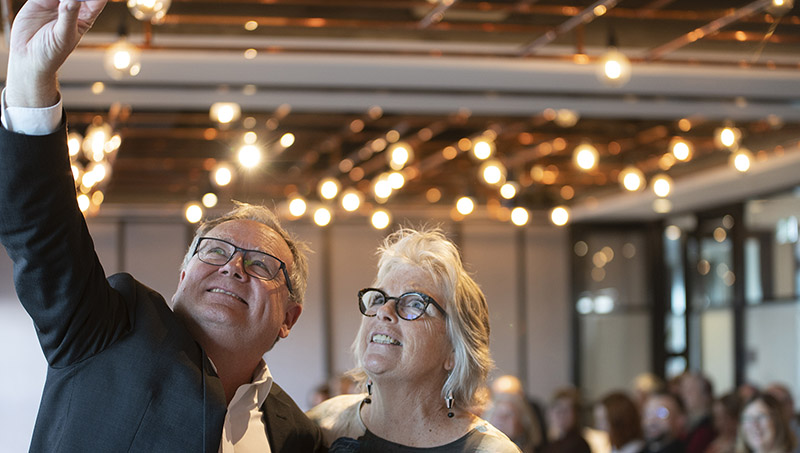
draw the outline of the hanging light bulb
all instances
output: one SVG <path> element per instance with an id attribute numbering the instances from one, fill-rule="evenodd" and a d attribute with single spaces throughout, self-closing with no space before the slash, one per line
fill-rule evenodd
<path id="1" fill-rule="evenodd" d="M 397 142 L 390 147 L 386 155 L 390 166 L 394 170 L 402 170 L 413 158 L 413 150 L 410 145 L 404 142 Z"/>
<path id="2" fill-rule="evenodd" d="M 306 202 L 302 197 L 296 196 L 289 202 L 289 211 L 292 216 L 297 217 L 301 217 L 306 212 L 307 206 Z"/>
<path id="3" fill-rule="evenodd" d="M 794 2 L 793 0 L 772 0 L 771 4 L 766 9 L 769 13 L 775 16 L 781 16 L 785 14 L 793 8 Z"/>
<path id="4" fill-rule="evenodd" d="M 371 223 L 374 228 L 381 230 L 387 228 L 391 222 L 391 216 L 389 212 L 383 209 L 379 209 L 372 213 L 371 219 Z"/>
<path id="5" fill-rule="evenodd" d="M 232 170 L 228 164 L 224 163 L 219 163 L 213 171 L 211 177 L 212 183 L 218 186 L 222 187 L 227 186 L 231 182 L 233 178 L 233 174 Z"/>
<path id="6" fill-rule="evenodd" d="M 644 186 L 644 174 L 636 166 L 628 166 L 621 171 L 618 179 L 623 188 L 631 192 L 641 190 Z"/>
<path id="7" fill-rule="evenodd" d="M 472 153 L 473 157 L 479 160 L 486 160 L 494 154 L 495 150 L 495 146 L 494 141 L 488 138 L 484 137 L 475 141 L 472 147 Z"/>
<path id="8" fill-rule="evenodd" d="M 318 184 L 317 188 L 320 195 L 323 199 L 330 200 L 337 196 L 341 189 L 341 185 L 339 181 L 334 178 L 329 177 L 321 180 Z"/>
<path id="9" fill-rule="evenodd" d="M 513 224 L 517 226 L 523 226 L 527 224 L 529 220 L 529 213 L 526 208 L 520 207 L 516 207 L 511 211 L 511 215 L 510 217 Z"/>
<path id="10" fill-rule="evenodd" d="M 741 136 L 741 131 L 737 128 L 730 126 L 716 128 L 714 136 L 715 145 L 719 148 L 726 149 L 737 149 Z"/>
<path id="11" fill-rule="evenodd" d="M 480 167 L 479 172 L 483 181 L 490 186 L 502 185 L 505 181 L 507 171 L 504 165 L 499 161 L 495 159 L 485 161 Z"/>
<path id="12" fill-rule="evenodd" d="M 458 212 L 462 215 L 466 216 L 473 212 L 475 205 L 474 200 L 470 197 L 465 196 L 458 199 L 456 204 L 456 208 Z"/>
<path id="13" fill-rule="evenodd" d="M 665 174 L 659 174 L 653 178 L 651 185 L 654 192 L 657 196 L 663 198 L 668 196 L 672 189 L 672 179 Z"/>
<path id="14" fill-rule="evenodd" d="M 629 81 L 631 74 L 631 64 L 629 59 L 615 48 L 611 47 L 599 60 L 598 65 L 598 77 L 600 81 L 609 86 L 621 86 L 625 84 Z"/>
<path id="15" fill-rule="evenodd" d="M 317 225 L 322 227 L 328 225 L 332 218 L 332 214 L 328 209 L 324 207 L 319 207 L 314 213 L 314 221 Z"/>
<path id="16" fill-rule="evenodd" d="M 345 211 L 352 212 L 359 208 L 363 201 L 363 196 L 360 191 L 353 188 L 350 188 L 345 191 L 342 196 L 341 200 L 341 204 Z"/>
<path id="17" fill-rule="evenodd" d="M 670 149 L 672 154 L 677 160 L 682 161 L 687 161 L 691 158 L 693 151 L 691 144 L 687 141 L 679 137 L 674 137 L 671 141 L 670 145 Z"/>
<path id="18" fill-rule="evenodd" d="M 154 24 L 158 24 L 162 23 L 171 4 L 171 0 L 128 0 L 127 5 L 130 12 L 137 20 L 144 21 L 149 21 Z"/>
<path id="19" fill-rule="evenodd" d="M 501 196 L 505 199 L 513 199 L 516 195 L 519 190 L 519 184 L 515 182 L 511 181 L 506 183 L 501 186 L 500 191 Z"/>
<path id="20" fill-rule="evenodd" d="M 106 51 L 104 59 L 104 67 L 109 76 L 116 80 L 121 80 L 127 77 L 138 75 L 141 69 L 141 53 L 139 48 L 128 42 L 126 35 L 121 34 L 117 42 L 110 46 Z"/>
<path id="21" fill-rule="evenodd" d="M 732 166 L 738 171 L 742 173 L 749 171 L 753 159 L 753 155 L 748 149 L 744 148 L 739 148 L 738 150 L 731 154 L 730 161 Z"/>
<path id="22" fill-rule="evenodd" d="M 218 198 L 217 195 L 212 192 L 207 192 L 209 193 L 204 194 L 202 198 L 201 199 L 202 204 L 207 208 L 212 208 L 216 206 L 218 202 Z"/>
<path id="23" fill-rule="evenodd" d="M 551 211 L 550 218 L 552 223 L 557 226 L 563 226 L 567 224 L 570 216 L 569 212 L 567 208 L 562 206 L 558 206 Z"/>
<path id="24" fill-rule="evenodd" d="M 203 215 L 203 210 L 199 203 L 191 202 L 186 205 L 184 210 L 184 214 L 187 221 L 191 223 L 198 223 L 202 219 Z"/>
<path id="25" fill-rule="evenodd" d="M 599 160 L 599 154 L 596 148 L 589 144 L 585 143 L 576 147 L 573 153 L 573 160 L 577 167 L 584 171 L 588 171 L 596 168 Z"/>
<path id="26" fill-rule="evenodd" d="M 224 124 L 228 124 L 239 119 L 241 116 L 241 107 L 236 102 L 217 102 L 212 104 L 209 111 L 209 115 L 212 120 Z"/>
<path id="27" fill-rule="evenodd" d="M 373 192 L 377 201 L 381 202 L 385 202 L 391 195 L 393 191 L 391 183 L 388 178 L 388 174 L 384 173 L 379 176 L 374 180 L 373 185 Z"/>
<path id="28" fill-rule="evenodd" d="M 257 166 L 260 162 L 262 157 L 261 149 L 257 145 L 251 144 L 246 144 L 241 147 L 238 152 L 237 156 L 240 163 L 243 167 L 248 168 L 253 168 Z"/>

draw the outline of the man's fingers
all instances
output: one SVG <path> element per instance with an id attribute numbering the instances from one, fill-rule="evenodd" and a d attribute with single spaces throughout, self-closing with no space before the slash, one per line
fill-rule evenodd
<path id="1" fill-rule="evenodd" d="M 78 15 L 80 11 L 80 3 L 75 0 L 64 0 L 59 6 L 59 12 L 57 21 L 54 28 L 55 35 L 62 45 L 74 40 L 77 33 L 77 27 Z"/>

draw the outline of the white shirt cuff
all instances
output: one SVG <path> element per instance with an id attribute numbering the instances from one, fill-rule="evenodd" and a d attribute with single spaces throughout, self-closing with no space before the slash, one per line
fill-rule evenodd
<path id="1" fill-rule="evenodd" d="M 4 88 L 1 96 L 0 94 L 0 120 L 5 128 L 12 132 L 28 135 L 35 135 L 39 136 L 51 134 L 57 130 L 61 120 L 62 112 L 62 104 L 61 99 L 54 105 L 50 107 L 40 108 L 17 107 L 7 106 L 5 99 L 5 90 Z"/>

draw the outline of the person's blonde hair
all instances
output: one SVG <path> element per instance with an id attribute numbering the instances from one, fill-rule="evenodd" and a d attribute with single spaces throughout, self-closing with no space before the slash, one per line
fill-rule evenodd
<path id="1" fill-rule="evenodd" d="M 278 218 L 274 212 L 265 206 L 234 201 L 234 209 L 219 217 L 202 222 L 198 227 L 181 265 L 181 270 L 185 269 L 191 259 L 200 237 L 207 235 L 212 229 L 223 223 L 234 220 L 252 220 L 260 223 L 277 232 L 286 243 L 292 255 L 293 262 L 288 272 L 291 282 L 292 291 L 289 296 L 290 300 L 302 305 L 307 286 L 308 272 L 308 265 L 307 254 L 309 249 L 305 243 L 300 241 L 283 229 Z"/>
<path id="2" fill-rule="evenodd" d="M 378 285 L 393 269 L 403 265 L 412 265 L 427 273 L 436 285 L 438 292 L 445 300 L 437 302 L 447 307 L 446 326 L 448 338 L 453 348 L 454 366 L 442 387 L 442 397 L 453 396 L 455 404 L 469 410 L 479 406 L 485 392 L 479 392 L 486 384 L 487 376 L 493 365 L 489 349 L 490 331 L 487 300 L 478 285 L 465 270 L 457 247 L 437 228 L 424 228 L 419 230 L 403 228 L 386 237 L 378 252 L 379 257 L 378 270 L 374 285 Z M 363 333 L 363 322 L 352 346 L 357 366 L 349 373 L 362 384 L 366 379 L 363 366 L 364 343 L 359 341 Z"/>

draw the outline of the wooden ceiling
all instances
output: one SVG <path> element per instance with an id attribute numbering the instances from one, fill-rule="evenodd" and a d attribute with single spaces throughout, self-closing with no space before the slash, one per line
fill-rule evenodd
<path id="1" fill-rule="evenodd" d="M 280 203 L 295 193 L 317 201 L 316 187 L 321 178 L 332 177 L 365 193 L 369 206 L 376 206 L 369 182 L 389 169 L 382 141 L 402 140 L 414 147 L 415 159 L 406 170 L 407 183 L 384 204 L 389 209 L 448 209 L 460 195 L 472 195 L 496 217 L 508 216 L 499 206 L 545 210 L 557 205 L 580 205 L 620 193 L 619 170 L 633 164 L 649 178 L 664 171 L 676 181 L 728 165 L 730 152 L 714 146 L 714 130 L 727 123 L 742 129 L 742 143 L 763 161 L 796 149 L 800 135 L 800 19 L 795 10 L 773 12 L 770 1 L 606 0 L 592 2 L 547 0 L 429 2 L 424 0 L 245 0 L 218 2 L 174 0 L 163 23 L 155 25 L 134 20 L 123 2 L 111 2 L 62 72 L 62 86 L 71 130 L 81 132 L 100 114 L 123 138 L 105 193 L 105 204 L 180 205 L 215 190 L 222 199 Z M 496 188 L 480 183 L 478 162 L 466 153 L 464 138 L 473 140 L 488 131 L 495 135 L 496 155 L 522 190 L 513 201 L 502 200 Z M 139 76 L 116 81 L 102 72 L 103 51 L 116 40 L 121 27 L 142 50 L 142 70 Z M 253 130 L 265 152 L 265 163 L 253 170 L 238 170 L 231 186 L 219 189 L 210 182 L 210 170 L 221 161 L 236 164 L 235 153 L 246 131 Z M 631 81 L 620 87 L 607 87 L 595 77 L 597 61 L 612 41 L 633 61 Z M 207 110 L 213 101 L 239 101 L 243 111 L 241 119 L 223 128 L 211 121 Z M 578 171 L 571 162 L 574 147 L 589 141 L 600 151 L 600 167 L 590 172 Z M 696 147 L 691 161 L 667 166 L 662 159 L 673 137 L 680 135 Z M 297 141 L 285 150 L 276 143 L 287 131 L 295 135 Z M 22 5 L 22 1 L 3 1 L 6 20 Z M 561 122 L 558 112 L 569 109 L 577 115 L 575 124 Z M 425 196 L 434 187 L 442 196 L 433 203 Z M 97 80 L 104 83 L 104 91 L 95 94 L 90 90 Z"/>

